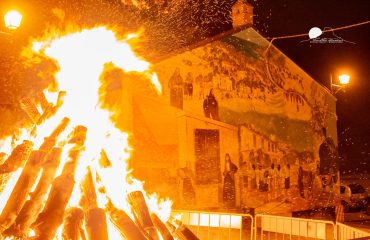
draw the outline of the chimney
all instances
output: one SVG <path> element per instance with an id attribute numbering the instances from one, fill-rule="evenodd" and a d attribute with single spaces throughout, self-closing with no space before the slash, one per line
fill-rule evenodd
<path id="1" fill-rule="evenodd" d="M 232 18 L 233 28 L 235 28 L 248 25 L 251 26 L 253 25 L 253 6 L 250 4 L 245 0 L 237 0 L 233 6 L 232 7 Z"/>

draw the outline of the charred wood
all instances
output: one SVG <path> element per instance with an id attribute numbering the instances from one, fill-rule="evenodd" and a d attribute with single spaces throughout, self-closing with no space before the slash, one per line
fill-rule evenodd
<path id="1" fill-rule="evenodd" d="M 106 208 L 106 210 L 112 223 L 115 225 L 121 234 L 123 236 L 128 240 L 148 240 L 148 239 L 135 223 L 127 214 L 127 213 L 122 210 L 118 209 L 110 202 L 109 202 Z"/>
<path id="2" fill-rule="evenodd" d="M 140 191 L 136 191 L 128 194 L 128 200 L 131 206 L 134 215 L 136 220 L 141 227 L 146 231 L 153 240 L 155 240 L 159 239 L 159 237 L 150 216 L 149 210 L 145 201 L 145 199 L 142 192 Z"/>
<path id="3" fill-rule="evenodd" d="M 25 97 L 20 100 L 20 104 L 21 108 L 25 111 L 30 118 L 34 124 L 37 124 L 39 120 L 41 117 L 41 115 L 37 109 L 31 98 Z"/>
<path id="4" fill-rule="evenodd" d="M 174 218 L 170 218 L 170 220 L 172 223 L 173 224 L 168 223 L 165 225 L 170 226 L 173 235 L 176 239 L 181 240 L 199 240 L 199 238 L 186 226 L 180 221 Z"/>
<path id="5" fill-rule="evenodd" d="M 43 113 L 39 118 L 37 122 L 37 125 L 39 125 L 47 119 L 54 115 L 63 103 L 63 99 L 65 95 L 65 93 L 66 92 L 63 91 L 59 92 L 57 102 L 55 106 L 51 105 L 53 104 L 48 103 L 43 93 L 40 100 L 41 101 L 41 105 L 43 112 Z"/>
<path id="6" fill-rule="evenodd" d="M 108 231 L 107 226 L 106 215 L 104 210 L 100 208 L 92 208 L 85 213 L 86 222 L 86 226 L 87 236 L 89 240 L 108 240 Z"/>
<path id="7" fill-rule="evenodd" d="M 163 240 L 172 240 L 174 239 L 172 235 L 166 226 L 156 214 L 152 213 L 151 214 L 151 218 L 156 228 L 157 228 L 161 235 Z"/>
<path id="8" fill-rule="evenodd" d="M 64 166 L 61 175 L 54 179 L 49 195 L 44 208 L 42 212 L 38 216 L 36 221 L 31 225 L 35 231 L 37 236 L 35 239 L 42 240 L 49 239 L 53 239 L 59 226 L 62 224 L 66 207 L 71 196 L 75 183 L 74 178 L 75 170 L 80 154 L 83 149 L 83 145 L 86 135 L 86 127 L 79 126 L 75 128 L 72 138 L 78 134 L 80 139 L 76 144 L 76 145 L 69 153 L 69 158 L 68 162 Z M 75 129 L 79 129 L 78 131 Z"/>
<path id="9" fill-rule="evenodd" d="M 27 199 L 28 195 L 38 176 L 40 171 L 41 165 L 44 161 L 46 155 L 44 151 L 33 151 L 30 156 L 10 196 L 1 214 L 0 219 L 0 232 L 6 229 L 12 224 L 13 224 L 16 218 Z"/>
<path id="10" fill-rule="evenodd" d="M 47 138 L 45 138 L 43 143 L 40 147 L 40 150 L 49 151 L 50 151 L 55 144 L 59 135 L 63 132 L 68 125 L 70 121 L 70 119 L 68 118 L 63 118 L 61 122 L 60 123 Z"/>
<path id="11" fill-rule="evenodd" d="M 82 204 L 85 211 L 87 211 L 90 209 L 98 207 L 97 201 L 97 197 L 95 189 L 95 185 L 94 183 L 92 174 L 90 168 L 88 168 L 87 171 L 87 173 L 83 182 L 82 183 L 83 200 L 83 204 Z"/>
<path id="12" fill-rule="evenodd" d="M 15 147 L 10 156 L 6 159 L 4 163 L 0 165 L 0 174 L 9 173 L 14 171 L 23 166 L 26 161 L 29 157 L 33 148 L 33 142 L 25 140 L 23 143 Z"/>
<path id="13" fill-rule="evenodd" d="M 15 223 L 6 231 L 6 235 L 13 235 L 20 236 L 24 235 L 31 225 L 36 219 L 38 214 L 41 212 L 46 196 L 55 176 L 55 174 L 60 162 L 60 158 L 62 150 L 59 148 L 54 148 L 48 156 L 46 161 L 43 167 L 43 172 L 34 192 L 30 194 L 32 198 L 26 202 L 16 219 Z"/>
<path id="14" fill-rule="evenodd" d="M 66 210 L 66 213 L 64 219 L 63 229 L 62 236 L 64 240 L 84 240 L 86 239 L 83 228 L 84 217 L 84 213 L 83 210 L 79 208 L 74 207 Z"/>

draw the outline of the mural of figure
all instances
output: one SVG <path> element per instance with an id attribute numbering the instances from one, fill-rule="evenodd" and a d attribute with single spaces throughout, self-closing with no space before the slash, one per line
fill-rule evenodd
<path id="1" fill-rule="evenodd" d="M 272 162 L 271 167 L 269 173 L 269 183 L 270 197 L 272 198 L 276 198 L 277 190 L 278 173 L 276 172 L 278 171 L 276 167 L 275 169 L 275 164 L 273 163 Z"/>
<path id="2" fill-rule="evenodd" d="M 275 188 L 279 197 L 280 193 L 281 195 L 282 183 L 283 185 L 282 178 L 283 180 L 281 165 L 279 164 L 277 165 L 276 178 L 276 188 Z"/>
<path id="3" fill-rule="evenodd" d="M 337 181 L 337 175 L 339 164 L 339 157 L 338 150 L 332 138 L 326 136 L 326 128 L 322 128 L 322 131 L 323 141 L 319 148 L 320 168 L 320 175 L 325 175 L 322 177 L 323 187 L 325 190 L 325 187 L 331 183 L 331 180 Z"/>
<path id="4" fill-rule="evenodd" d="M 261 164 L 260 166 L 259 164 L 258 173 L 258 188 L 260 192 L 266 192 L 268 191 L 269 175 L 269 171 L 267 169 L 263 169 Z"/>
<path id="5" fill-rule="evenodd" d="M 204 77 L 201 75 L 200 74 L 197 78 L 197 82 L 199 85 L 199 99 L 204 99 L 205 97 L 205 89 L 204 91 L 205 86 L 203 85 L 205 85 L 204 81 L 205 81 Z"/>
<path id="6" fill-rule="evenodd" d="M 180 178 L 182 182 L 182 187 L 181 185 L 182 191 L 182 205 L 187 206 L 192 206 L 195 204 L 196 200 L 195 191 L 193 185 L 193 173 L 191 169 L 187 167 L 182 168 L 178 169 L 177 173 Z"/>
<path id="7" fill-rule="evenodd" d="M 303 176 L 304 173 L 303 172 L 302 166 L 300 166 L 298 172 L 298 184 L 299 192 L 301 197 L 304 198 L 304 191 Z"/>
<path id="8" fill-rule="evenodd" d="M 241 197 L 241 201 L 242 205 L 244 205 L 247 195 L 249 184 L 248 185 L 249 177 L 248 165 L 246 161 L 243 161 L 243 162 L 240 168 L 240 175 Z"/>
<path id="9" fill-rule="evenodd" d="M 183 109 L 183 80 L 180 73 L 180 69 L 178 68 L 176 68 L 173 74 L 170 79 L 169 78 L 168 84 L 170 91 L 170 105 L 178 108 Z"/>
<path id="10" fill-rule="evenodd" d="M 186 98 L 191 99 L 193 95 L 193 76 L 191 72 L 190 71 L 187 75 L 184 85 L 184 95 Z"/>
<path id="11" fill-rule="evenodd" d="M 284 178 L 284 194 L 287 199 L 289 199 L 290 180 L 290 165 L 289 163 L 285 166 L 283 174 Z"/>
<path id="12" fill-rule="evenodd" d="M 257 189 L 257 172 L 255 164 L 252 164 L 252 168 L 250 173 L 251 181 L 251 189 L 253 190 Z"/>
<path id="13" fill-rule="evenodd" d="M 203 102 L 203 109 L 206 117 L 211 118 L 215 120 L 219 120 L 218 105 L 218 103 L 213 93 L 213 89 L 211 89 L 209 94 Z"/>
<path id="14" fill-rule="evenodd" d="M 223 196 L 223 200 L 224 206 L 230 208 L 235 207 L 236 201 L 235 203 L 236 198 L 235 189 L 235 180 L 234 176 L 238 169 L 236 165 L 232 163 L 231 159 L 229 154 L 227 153 L 225 156 L 225 168 L 223 173 L 224 177 Z"/>
<path id="15" fill-rule="evenodd" d="M 252 149 L 249 154 L 249 159 L 250 163 L 255 163 L 254 151 Z"/>

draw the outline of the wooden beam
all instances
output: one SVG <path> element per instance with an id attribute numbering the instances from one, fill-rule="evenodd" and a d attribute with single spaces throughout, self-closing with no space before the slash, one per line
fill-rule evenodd
<path id="1" fill-rule="evenodd" d="M 128 194 L 128 200 L 131 206 L 132 210 L 133 213 L 137 222 L 149 235 L 153 240 L 159 240 L 159 237 L 152 221 L 143 193 L 140 191 L 136 191 Z"/>
<path id="2" fill-rule="evenodd" d="M 83 228 L 84 217 L 84 213 L 82 209 L 76 207 L 72 207 L 67 209 L 66 212 L 64 219 L 62 235 L 62 238 L 68 240 L 86 240 L 86 239 Z"/>
<path id="3" fill-rule="evenodd" d="M 43 205 L 46 199 L 48 191 L 49 190 L 60 162 L 60 157 L 63 149 L 58 148 L 54 148 L 48 156 L 46 161 L 43 166 L 43 172 L 34 192 L 30 194 L 31 198 L 26 202 L 18 215 L 14 224 L 7 230 L 6 229 L 5 235 L 12 236 L 10 235 L 19 236 L 24 236 L 27 232 L 32 223 L 35 221 L 38 215 L 42 210 Z"/>
<path id="4" fill-rule="evenodd" d="M 17 170 L 18 168 L 23 166 L 30 155 L 33 149 L 33 143 L 34 142 L 25 140 L 22 144 L 17 145 L 13 150 L 10 156 L 6 159 L 4 163 L 0 165 L 0 175 L 3 174 L 13 172 Z"/>
<path id="5" fill-rule="evenodd" d="M 42 212 L 38 216 L 36 220 L 31 226 L 36 233 L 36 237 L 33 239 L 38 240 L 53 239 L 59 226 L 62 224 L 64 215 L 65 209 L 71 196 L 75 183 L 74 178 L 76 166 L 78 162 L 81 152 L 83 149 L 83 145 L 86 138 L 86 133 L 87 129 L 82 126 L 77 126 L 74 130 L 73 134 L 71 137 L 71 139 L 78 137 L 80 141 L 76 141 L 74 146 L 69 153 L 69 160 L 65 164 L 62 171 L 62 174 L 56 178 L 54 180 L 44 208 Z"/>
<path id="6" fill-rule="evenodd" d="M 145 236 L 145 235 L 135 223 L 127 214 L 127 213 L 122 210 L 118 209 L 110 202 L 107 205 L 105 210 L 106 210 L 109 217 L 111 221 L 117 228 L 123 237 L 128 240 L 148 240 L 149 238 Z"/>
<path id="7" fill-rule="evenodd" d="M 13 224 L 16 218 L 27 199 L 29 193 L 32 187 L 35 183 L 40 171 L 41 165 L 44 161 L 46 154 L 44 151 L 33 151 L 30 156 L 10 196 L 0 216 L 0 232 L 2 232 L 6 229 L 12 224 Z"/>

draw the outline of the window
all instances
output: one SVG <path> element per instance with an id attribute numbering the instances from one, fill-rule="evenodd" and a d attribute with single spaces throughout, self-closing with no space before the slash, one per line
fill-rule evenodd
<path id="1" fill-rule="evenodd" d="M 195 178 L 197 184 L 215 184 L 221 182 L 220 157 L 219 134 L 219 130 L 201 129 L 195 129 L 195 155 L 196 159 L 195 166 L 195 171 L 196 175 Z"/>
<path id="2" fill-rule="evenodd" d="M 351 193 L 354 194 L 360 194 L 365 192 L 365 190 L 362 185 L 358 184 L 350 184 L 348 185 L 351 190 Z"/>
<path id="3" fill-rule="evenodd" d="M 255 133 L 254 135 L 253 133 L 253 146 L 256 147 L 256 141 L 257 143 L 256 137 Z"/>
<path id="4" fill-rule="evenodd" d="M 345 192 L 345 187 L 344 186 L 340 186 L 340 194 L 344 194 Z"/>

